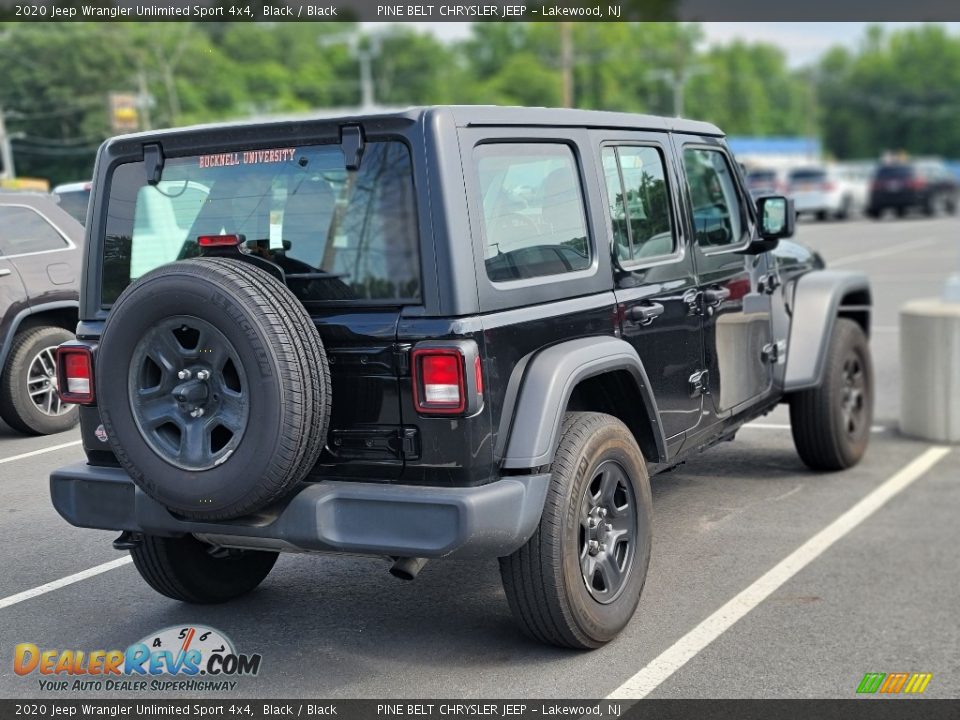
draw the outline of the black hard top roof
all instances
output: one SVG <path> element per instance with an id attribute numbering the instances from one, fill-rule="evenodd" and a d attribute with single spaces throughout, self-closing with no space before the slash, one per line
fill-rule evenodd
<path id="1" fill-rule="evenodd" d="M 713 124 L 699 121 L 642 114 L 587 110 L 532 107 L 492 106 L 429 106 L 398 109 L 344 110 L 319 111 L 291 116 L 279 116 L 150 131 L 121 136 L 125 140 L 140 138 L 159 138 L 199 131 L 232 130 L 257 126 L 264 127 L 329 120 L 341 122 L 360 122 L 378 119 L 405 120 L 416 123 L 427 115 L 437 113 L 450 113 L 457 126 L 538 126 L 606 128 L 671 131 L 703 135 L 724 136 L 723 132 Z"/>

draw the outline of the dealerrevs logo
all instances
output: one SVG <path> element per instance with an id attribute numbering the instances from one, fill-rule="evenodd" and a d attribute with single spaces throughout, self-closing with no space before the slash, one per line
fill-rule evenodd
<path id="1" fill-rule="evenodd" d="M 113 691 L 126 692 L 172 690 L 180 691 L 189 690 L 231 691 L 237 686 L 236 677 L 258 675 L 261 665 L 262 655 L 238 653 L 227 635 L 209 627 L 196 625 L 170 627 L 150 635 L 122 650 L 42 649 L 34 643 L 19 643 L 14 650 L 14 672 L 20 676 L 39 675 L 40 691 Z"/>

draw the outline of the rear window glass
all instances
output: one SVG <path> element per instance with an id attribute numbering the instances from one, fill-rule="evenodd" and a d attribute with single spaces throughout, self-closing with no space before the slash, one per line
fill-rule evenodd
<path id="1" fill-rule="evenodd" d="M 913 173 L 911 166 L 900 166 L 890 165 L 888 166 L 882 166 L 877 169 L 877 178 L 886 179 L 902 179 L 911 177 Z"/>
<path id="2" fill-rule="evenodd" d="M 803 170 L 795 170 L 790 173 L 790 178 L 792 182 L 819 182 L 824 180 L 826 176 L 826 171 L 814 169 L 807 169 Z"/>
<path id="3" fill-rule="evenodd" d="M 240 234 L 248 251 L 271 260 L 285 271 L 289 288 L 304 302 L 361 301 L 390 304 L 420 300 L 419 241 L 411 160 L 407 146 L 399 141 L 367 142 L 359 170 L 347 171 L 341 147 L 332 145 L 254 150 L 166 159 L 160 183 L 148 185 L 142 162 L 118 166 L 112 177 L 103 260 L 102 303 L 111 304 L 131 281 L 162 264 L 199 255 L 198 237 L 205 235 Z"/>
<path id="4" fill-rule="evenodd" d="M 489 279 L 498 282 L 562 274 L 588 269 L 591 263 L 581 183 L 575 159 L 569 145 L 545 144 L 489 144 L 477 146 L 475 154 L 479 176 L 485 239 L 485 266 Z"/>

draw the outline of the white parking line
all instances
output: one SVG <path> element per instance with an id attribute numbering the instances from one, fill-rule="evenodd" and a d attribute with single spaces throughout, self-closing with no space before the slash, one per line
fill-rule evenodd
<path id="1" fill-rule="evenodd" d="M 900 244 L 896 246 L 859 253 L 827 261 L 827 267 L 832 268 L 836 266 L 848 265 L 864 261 L 893 255 L 931 245 L 937 244 L 945 240 L 941 237 L 925 238 Z"/>
<path id="2" fill-rule="evenodd" d="M 611 693 L 607 699 L 643 699 L 750 611 L 839 540 L 869 517 L 887 502 L 923 475 L 951 451 L 946 447 L 931 447 L 879 486 L 770 570 L 716 611 Z"/>
<path id="3" fill-rule="evenodd" d="M 790 430 L 792 426 L 788 423 L 771 423 L 751 422 L 744 425 L 743 428 L 748 428 L 764 430 Z M 870 427 L 872 433 L 880 433 L 886 431 L 886 426 L 874 425 Z"/>
<path id="4" fill-rule="evenodd" d="M 3 464 L 50 452 L 56 451 L 62 449 L 75 446 L 80 445 L 82 441 L 78 440 L 33 451 L 4 458 L 0 458 L 0 464 Z"/>
<path id="5" fill-rule="evenodd" d="M 65 577 L 5 598 L 0 599 L 0 610 L 95 576 L 126 565 L 132 562 L 131 556 L 126 556 Z"/>

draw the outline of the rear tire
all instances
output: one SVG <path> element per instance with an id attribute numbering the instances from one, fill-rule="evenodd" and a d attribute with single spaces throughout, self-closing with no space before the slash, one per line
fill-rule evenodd
<path id="1" fill-rule="evenodd" d="M 175 538 L 146 535 L 131 552 L 134 564 L 143 579 L 157 592 L 175 600 L 195 604 L 213 604 L 226 602 L 246 594 L 256 588 L 269 574 L 277 559 L 278 553 L 273 552 L 242 550 L 222 550 L 223 556 L 218 558 L 211 553 L 215 548 L 189 535 Z"/>
<path id="2" fill-rule="evenodd" d="M 71 428 L 77 424 L 79 416 L 78 406 L 61 404 L 56 392 L 54 352 L 57 346 L 74 339 L 74 335 L 61 327 L 44 326 L 22 331 L 16 335 L 0 379 L 0 416 L 11 428 L 27 434 L 44 435 L 62 432 Z"/>
<path id="3" fill-rule="evenodd" d="M 629 429 L 615 417 L 599 413 L 571 412 L 565 415 L 559 445 L 552 467 L 552 476 L 539 527 L 527 543 L 511 555 L 500 559 L 501 578 L 513 616 L 528 636 L 544 643 L 578 649 L 596 649 L 612 639 L 626 626 L 635 612 L 645 580 L 651 549 L 652 502 L 645 461 Z"/>
<path id="4" fill-rule="evenodd" d="M 794 394 L 790 400 L 791 429 L 797 451 L 805 464 L 812 469 L 822 471 L 834 471 L 848 468 L 856 464 L 863 457 L 868 444 L 873 411 L 873 372 L 868 341 L 861 327 L 855 321 L 837 317 L 827 354 L 823 380 L 820 386 Z"/>

